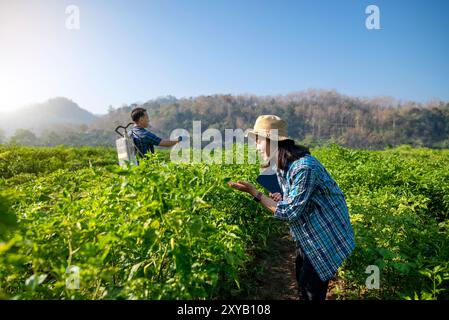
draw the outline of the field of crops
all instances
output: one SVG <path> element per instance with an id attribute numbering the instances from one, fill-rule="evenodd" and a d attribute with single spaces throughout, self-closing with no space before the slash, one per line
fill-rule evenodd
<path id="1" fill-rule="evenodd" d="M 33 148 L 0 146 L 0 186 L 2 190 L 0 201 L 0 296 L 4 298 L 28 299 L 199 299 L 241 297 L 249 283 L 240 281 L 252 273 L 249 267 L 256 251 L 265 247 L 269 235 L 281 232 L 282 224 L 246 195 L 227 188 L 226 183 L 230 178 L 254 181 L 258 173 L 258 165 L 176 164 L 169 161 L 166 153 L 160 152 L 151 156 L 137 167 L 123 169 L 116 165 L 115 150 L 98 148 Z M 313 154 L 325 165 L 345 192 L 356 237 L 356 250 L 336 275 L 334 296 L 339 299 L 449 299 L 449 150 L 412 149 L 406 146 L 382 151 L 353 150 L 334 145 L 313 150 Z M 380 289 L 367 289 L 365 282 L 369 275 L 365 271 L 372 264 L 380 269 Z"/>

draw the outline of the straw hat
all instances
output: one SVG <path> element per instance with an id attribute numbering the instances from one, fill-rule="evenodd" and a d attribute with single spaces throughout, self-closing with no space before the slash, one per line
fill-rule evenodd
<path id="1" fill-rule="evenodd" d="M 257 118 L 253 129 L 248 130 L 247 136 L 254 139 L 256 135 L 260 136 L 279 141 L 290 139 L 287 134 L 287 123 L 279 117 L 274 115 L 262 115 Z M 271 131 L 277 129 L 277 138 L 274 131 Z"/>

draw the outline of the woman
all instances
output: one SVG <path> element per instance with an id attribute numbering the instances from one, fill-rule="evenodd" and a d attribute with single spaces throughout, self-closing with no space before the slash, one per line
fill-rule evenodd
<path id="1" fill-rule="evenodd" d="M 257 118 L 253 131 L 248 132 L 248 136 L 256 140 L 256 146 L 265 161 L 273 159 L 275 163 L 274 167 L 280 185 L 283 191 L 283 195 L 270 193 L 268 198 L 260 192 L 252 184 L 242 181 L 227 183 L 231 187 L 250 194 L 266 208 L 272 212 L 276 218 L 287 221 L 297 248 L 296 263 L 296 277 L 300 299 L 311 300 L 325 300 L 329 281 L 342 263 L 350 254 L 355 246 L 353 233 L 343 192 L 324 167 L 305 147 L 296 145 L 287 135 L 287 123 L 275 115 L 264 115 Z"/>

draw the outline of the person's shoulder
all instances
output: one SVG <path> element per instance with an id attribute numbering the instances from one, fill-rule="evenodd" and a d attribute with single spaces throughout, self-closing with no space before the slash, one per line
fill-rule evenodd
<path id="1" fill-rule="evenodd" d="M 141 127 L 136 127 L 138 126 L 131 128 L 135 131 L 134 132 L 140 133 L 138 134 L 145 135 L 152 134 L 148 129 Z"/>
<path id="2" fill-rule="evenodd" d="M 292 163 L 292 168 L 303 167 L 312 167 L 316 165 L 318 160 L 310 154 L 307 154 L 302 157 L 296 160 Z"/>
<path id="3" fill-rule="evenodd" d="M 316 167 L 317 163 L 317 159 L 311 155 L 307 154 L 302 157 L 292 162 L 288 170 L 291 176 L 295 175 L 297 173 L 302 170 L 314 169 Z"/>
<path id="4" fill-rule="evenodd" d="M 149 131 L 144 128 L 136 126 L 133 126 L 128 132 L 128 134 L 133 135 L 134 138 L 137 139 L 142 139 L 142 137 L 144 137 L 149 134 Z"/>

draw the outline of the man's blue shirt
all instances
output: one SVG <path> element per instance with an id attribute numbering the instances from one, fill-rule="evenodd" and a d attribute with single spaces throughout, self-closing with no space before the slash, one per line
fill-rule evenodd
<path id="1" fill-rule="evenodd" d="M 140 152 L 136 152 L 141 156 L 146 154 L 150 150 L 154 154 L 154 145 L 159 145 L 162 139 L 157 136 L 146 129 L 142 127 L 136 125 L 128 131 L 129 136 L 133 139 L 135 145 Z"/>

